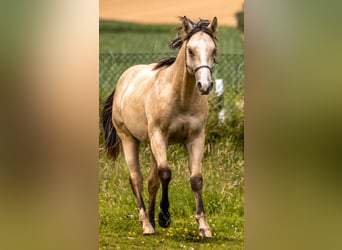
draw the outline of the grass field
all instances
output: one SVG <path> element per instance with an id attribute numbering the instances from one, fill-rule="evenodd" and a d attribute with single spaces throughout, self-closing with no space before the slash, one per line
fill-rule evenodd
<path id="1" fill-rule="evenodd" d="M 101 20 L 99 26 L 100 36 L 99 40 L 101 53 L 107 52 L 116 53 L 159 53 L 172 52 L 175 51 L 168 48 L 168 43 L 176 36 L 175 27 L 174 25 L 148 25 L 111 21 L 107 21 Z M 218 49 L 219 53 L 243 54 L 243 42 L 240 34 L 236 29 L 225 26 L 219 26 L 218 31 Z"/>
<path id="2" fill-rule="evenodd" d="M 212 230 L 213 238 L 209 239 L 202 239 L 197 236 L 198 226 L 195 219 L 195 210 L 194 199 L 189 180 L 189 172 L 187 166 L 187 156 L 183 147 L 175 145 L 168 148 L 168 160 L 172 170 L 172 178 L 169 189 L 170 211 L 172 218 L 171 228 L 163 229 L 156 224 L 156 234 L 151 236 L 143 236 L 135 199 L 128 180 L 128 172 L 121 154 L 115 162 L 107 158 L 103 146 L 102 132 L 100 132 L 99 163 L 99 203 L 100 249 L 243 249 L 244 243 L 244 177 L 243 136 L 243 109 L 236 104 L 238 100 L 232 100 L 231 108 L 224 123 L 218 123 L 216 110 L 210 112 L 207 127 L 206 150 L 203 163 L 203 196 L 208 222 Z M 117 53 L 131 52 L 170 52 L 167 46 L 168 42 L 174 35 L 174 26 L 167 26 L 130 24 L 117 22 L 100 22 L 100 51 Z M 243 44 L 237 31 L 230 28 L 224 27 L 219 30 L 226 36 L 219 36 L 219 44 L 226 53 L 243 53 Z M 147 181 L 150 167 L 150 151 L 147 145 L 140 145 L 140 156 L 141 166 L 144 178 L 144 198 L 146 206 L 148 201 L 147 188 Z M 243 85 L 237 90 L 240 94 L 238 98 L 243 98 Z M 157 205 L 160 198 L 160 190 L 157 199 Z M 156 215 L 159 211 L 158 205 L 156 206 Z M 154 42 L 146 43 L 147 38 Z"/>
<path id="3" fill-rule="evenodd" d="M 195 220 L 195 211 L 194 200 L 189 181 L 189 173 L 187 167 L 187 158 L 184 150 L 178 146 L 171 146 L 168 157 L 172 170 L 173 177 L 170 185 L 170 211 L 172 218 L 171 228 L 166 229 L 156 226 L 156 234 L 152 236 L 143 236 L 141 232 L 142 228 L 138 218 L 136 203 L 128 179 L 128 171 L 125 166 L 122 155 L 116 162 L 109 161 L 101 147 L 100 154 L 100 185 L 99 200 L 100 222 L 100 243 L 101 249 L 183 249 L 239 249 L 243 249 L 243 235 L 244 231 L 243 220 L 244 211 L 243 196 L 243 153 L 240 148 L 235 147 L 224 138 L 214 143 L 207 144 L 203 172 L 203 179 L 204 183 L 203 196 L 208 222 L 211 227 L 214 237 L 210 239 L 202 239 L 197 236 L 198 225 Z M 141 156 L 141 163 L 144 179 L 147 180 L 149 172 L 149 166 L 150 150 L 142 145 Z M 147 184 L 145 180 L 144 187 L 145 203 L 147 199 Z"/>

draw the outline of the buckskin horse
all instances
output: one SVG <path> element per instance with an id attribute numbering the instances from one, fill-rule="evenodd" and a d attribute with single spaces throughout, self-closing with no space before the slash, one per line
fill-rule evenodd
<path id="1" fill-rule="evenodd" d="M 107 152 L 115 159 L 122 147 L 129 172 L 130 183 L 139 208 L 139 217 L 143 227 L 143 234 L 155 234 L 154 212 L 157 192 L 161 183 L 162 191 L 158 224 L 165 229 L 171 222 L 169 208 L 168 188 L 171 177 L 171 168 L 167 160 L 167 146 L 176 143 L 183 144 L 188 152 L 188 165 L 190 173 L 190 183 L 194 194 L 196 207 L 196 219 L 199 224 L 199 235 L 205 237 L 213 237 L 206 219 L 202 197 L 202 160 L 204 151 L 205 135 L 205 125 L 208 113 L 208 105 L 207 96 L 213 87 L 212 73 L 217 51 L 216 40 L 217 18 L 213 17 L 213 21 L 202 19 L 195 23 L 185 16 L 180 18 L 182 25 L 178 28 L 177 37 L 168 44 L 173 49 L 179 49 L 178 55 L 161 59 L 158 63 L 132 66 L 121 75 L 113 92 L 105 102 L 102 112 L 102 120 L 105 137 L 105 144 Z M 152 152 L 151 157 L 152 165 L 148 182 L 149 202 L 148 214 L 145 207 L 142 194 L 143 179 L 139 164 L 139 142 L 148 142 Z"/>

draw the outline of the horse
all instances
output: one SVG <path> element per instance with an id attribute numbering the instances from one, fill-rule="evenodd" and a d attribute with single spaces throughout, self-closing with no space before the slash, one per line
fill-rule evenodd
<path id="1" fill-rule="evenodd" d="M 180 18 L 181 24 L 178 28 L 177 37 L 168 44 L 170 48 L 179 50 L 177 55 L 161 59 L 159 62 L 146 65 L 138 65 L 128 68 L 120 77 L 115 88 L 104 104 L 101 115 L 104 132 L 106 152 L 115 160 L 122 148 L 125 160 L 129 170 L 129 180 L 139 208 L 139 218 L 142 224 L 144 235 L 155 234 L 155 222 L 154 218 L 156 195 L 161 183 L 162 191 L 158 220 L 160 227 L 165 228 L 170 227 L 171 219 L 169 211 L 168 187 L 172 176 L 171 168 L 167 160 L 167 146 L 176 143 L 185 145 L 188 155 L 188 166 L 190 173 L 190 184 L 194 194 L 196 209 L 196 219 L 199 225 L 198 236 L 207 237 L 212 237 L 211 230 L 206 220 L 202 196 L 202 161 L 205 143 L 205 126 L 208 113 L 208 95 L 213 87 L 212 74 L 217 52 L 216 38 L 217 24 L 216 16 L 212 20 L 200 19 L 196 23 L 185 16 Z M 149 204 L 148 214 L 142 197 L 143 179 L 139 164 L 139 142 L 147 142 L 151 150 L 151 168 L 148 182 Z"/>

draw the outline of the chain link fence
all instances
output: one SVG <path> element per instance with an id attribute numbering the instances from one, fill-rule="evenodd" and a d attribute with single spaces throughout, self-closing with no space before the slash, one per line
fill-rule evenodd
<path id="1" fill-rule="evenodd" d="M 100 102 L 102 103 L 105 99 L 113 90 L 121 74 L 129 67 L 138 64 L 147 64 L 155 62 L 164 57 L 172 55 L 173 54 L 157 53 L 142 53 L 138 54 L 134 53 L 118 53 L 114 54 L 108 53 L 102 53 L 100 56 Z M 244 59 L 243 54 L 221 54 L 218 58 L 218 64 L 214 65 L 213 79 L 222 79 L 225 89 L 232 88 L 236 88 L 244 83 Z"/>
<path id="2" fill-rule="evenodd" d="M 222 128 L 215 125 L 219 122 L 228 122 L 231 129 L 233 123 L 233 130 L 236 130 L 236 126 L 238 126 L 238 132 L 231 131 L 243 139 L 243 132 L 244 80 L 244 54 L 220 54 L 217 59 L 218 64 L 214 65 L 213 77 L 216 81 L 214 89 L 209 96 L 210 112 L 208 121 L 215 124 L 211 130 L 212 131 L 218 130 L 217 134 L 222 133 Z M 162 58 L 174 54 L 162 53 L 100 53 L 100 65 L 99 80 L 100 84 L 99 89 L 99 101 L 101 106 L 104 103 L 106 99 L 111 93 L 115 87 L 120 76 L 125 70 L 131 66 L 139 64 L 147 64 L 155 62 Z"/>

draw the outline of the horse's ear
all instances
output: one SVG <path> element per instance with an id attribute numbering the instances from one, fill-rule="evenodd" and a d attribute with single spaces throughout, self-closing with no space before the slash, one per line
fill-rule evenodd
<path id="1" fill-rule="evenodd" d="M 215 16 L 209 25 L 208 28 L 208 29 L 212 31 L 214 34 L 216 32 L 218 21 L 217 23 L 217 19 Z"/>
<path id="2" fill-rule="evenodd" d="M 182 19 L 182 21 L 183 29 L 185 33 L 189 33 L 193 28 L 193 24 L 195 24 L 189 19 L 185 16 Z"/>

